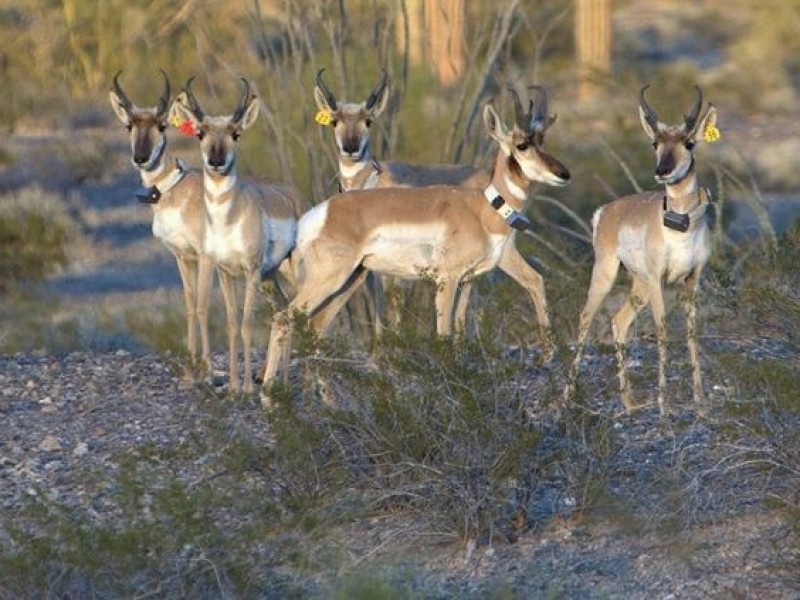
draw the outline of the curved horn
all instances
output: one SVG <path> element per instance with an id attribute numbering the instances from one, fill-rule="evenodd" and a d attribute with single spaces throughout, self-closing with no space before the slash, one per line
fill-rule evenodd
<path id="1" fill-rule="evenodd" d="M 530 112 L 531 122 L 546 122 L 549 116 L 548 111 L 548 98 L 546 89 L 542 86 L 538 85 L 530 85 L 527 90 L 536 92 L 535 99 L 531 99 L 531 108 Z"/>
<path id="2" fill-rule="evenodd" d="M 509 85 L 508 89 L 512 97 L 514 103 L 515 111 L 516 123 L 521 130 L 528 131 L 530 122 L 530 109 L 527 115 L 524 110 L 518 94 L 515 88 Z"/>
<path id="3" fill-rule="evenodd" d="M 650 84 L 646 84 L 640 91 L 640 105 L 644 113 L 647 122 L 655 132 L 658 128 L 658 118 L 655 112 L 645 99 L 645 92 L 650 86 Z"/>
<path id="4" fill-rule="evenodd" d="M 171 91 L 168 77 L 166 73 L 163 69 L 159 69 L 163 76 L 164 80 L 164 91 L 157 104 L 156 111 L 159 118 L 163 118 L 166 114 L 169 106 L 170 94 Z"/>
<path id="5" fill-rule="evenodd" d="M 251 87 L 249 81 L 244 78 L 240 78 L 240 80 L 243 84 L 243 92 L 238 105 L 233 114 L 233 119 L 234 123 L 238 123 L 243 117 L 251 96 Z"/>
<path id="6" fill-rule="evenodd" d="M 337 102 L 334 95 L 325 84 L 322 78 L 322 75 L 325 69 L 323 68 L 318 71 L 315 81 L 316 84 L 322 92 L 324 96 L 327 103 L 332 110 L 336 110 L 337 106 Z"/>
<path id="7" fill-rule="evenodd" d="M 382 74 L 381 78 L 372 91 L 366 101 L 365 106 L 367 110 L 371 110 L 380 98 L 388 83 L 388 75 L 385 68 L 382 70 Z"/>
<path id="8" fill-rule="evenodd" d="M 195 78 L 193 75 L 187 81 L 184 87 L 189 103 L 189 107 L 198 121 L 203 121 L 204 117 L 204 114 L 191 88 L 192 83 Z"/>
<path id="9" fill-rule="evenodd" d="M 698 85 L 694 85 L 697 92 L 697 100 L 690 110 L 688 115 L 684 115 L 687 131 L 692 131 L 696 125 L 702 107 L 703 97 L 701 89 Z"/>
<path id="10" fill-rule="evenodd" d="M 121 88 L 119 84 L 118 79 L 123 70 L 119 70 L 115 75 L 113 79 L 113 89 L 120 101 L 123 108 L 128 112 L 133 108 L 133 105 Z"/>

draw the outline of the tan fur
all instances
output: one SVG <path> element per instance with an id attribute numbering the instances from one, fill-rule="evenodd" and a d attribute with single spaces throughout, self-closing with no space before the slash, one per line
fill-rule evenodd
<path id="1" fill-rule="evenodd" d="M 702 411 L 703 387 L 697 347 L 696 298 L 700 276 L 711 251 L 709 228 L 705 214 L 693 220 L 685 233 L 664 226 L 664 198 L 668 209 L 683 214 L 690 214 L 706 199 L 697 183 L 692 148 L 702 139 L 705 126 L 715 124 L 716 112 L 711 105 L 696 125 L 669 126 L 659 122 L 644 101 L 643 89 L 641 114 L 643 128 L 656 146 L 656 180 L 665 184 L 665 192 L 651 192 L 624 197 L 602 207 L 595 213 L 593 242 L 595 258 L 586 304 L 580 315 L 575 357 L 570 370 L 564 394 L 565 402 L 573 395 L 585 340 L 594 317 L 614 283 L 620 264 L 624 264 L 631 277 L 632 285 L 628 297 L 613 319 L 612 328 L 617 351 L 618 373 L 622 400 L 628 412 L 636 408 L 628 381 L 625 347 L 628 331 L 638 312 L 647 304 L 651 306 L 655 320 L 659 354 L 658 402 L 662 415 L 669 412 L 670 404 L 666 394 L 665 367 L 666 363 L 664 285 L 677 284 L 685 286 L 686 293 L 683 302 L 687 320 L 687 342 L 692 366 L 693 394 L 696 405 Z"/>
<path id="2" fill-rule="evenodd" d="M 202 174 L 191 171 L 175 187 L 163 194 L 156 204 L 152 204 L 154 233 L 167 247 L 175 258 L 181 279 L 184 297 L 186 320 L 186 344 L 189 355 L 194 362 L 197 354 L 196 332 L 199 326 L 201 346 L 201 360 L 206 371 L 211 372 L 208 328 L 208 307 L 212 282 L 212 265 L 203 252 L 206 225 Z M 131 148 L 134 155 L 137 143 L 145 142 L 146 146 L 155 150 L 161 143 L 165 146 L 159 158 L 147 169 L 137 167 L 141 177 L 143 186 L 148 187 L 161 184 L 174 168 L 175 161 L 166 149 L 166 114 L 159 114 L 156 109 L 127 105 L 125 97 L 112 90 L 109 95 L 111 105 L 121 122 L 130 129 Z M 159 224 L 167 219 L 170 224 L 169 233 Z M 169 216 L 177 210 L 180 218 L 173 219 Z M 187 377 L 193 377 L 192 369 L 186 372 Z"/>
<path id="3" fill-rule="evenodd" d="M 256 180 L 242 180 L 237 177 L 235 167 L 237 141 L 242 132 L 254 122 L 258 114 L 258 99 L 245 80 L 245 93 L 236 112 L 229 116 L 205 116 L 196 112 L 199 108 L 189 90 L 191 79 L 186 88 L 173 103 L 172 112 L 179 117 L 191 121 L 199 134 L 204 166 L 204 201 L 207 218 L 207 233 L 204 249 L 216 267 L 219 275 L 226 308 L 229 349 L 230 388 L 233 393 L 239 390 L 237 349 L 238 311 L 234 281 L 238 277 L 244 278 L 245 290 L 241 327 L 244 355 L 244 391 L 248 393 L 253 390 L 251 350 L 256 289 L 265 275 L 275 275 L 292 293 L 295 286 L 295 271 L 289 256 L 293 245 L 297 222 L 305 206 L 298 192 L 289 185 L 268 183 Z"/>
<path id="4" fill-rule="evenodd" d="M 332 129 L 338 152 L 339 176 L 340 189 L 344 191 L 378 188 L 419 187 L 438 185 L 454 185 L 469 188 L 485 188 L 491 181 L 490 173 L 470 165 L 415 165 L 393 161 L 380 161 L 372 156 L 370 141 L 370 123 L 382 113 L 387 103 L 388 95 L 385 79 L 378 83 L 372 93 L 375 97 L 374 106 L 367 108 L 367 101 L 359 103 L 345 102 L 333 102 L 323 84 L 319 78 L 314 94 L 319 110 L 326 111 L 332 116 L 334 124 Z M 380 309 L 384 289 L 393 285 L 392 278 L 383 276 L 367 279 L 372 299 L 372 309 L 376 334 L 380 335 L 383 325 L 381 320 Z M 460 329 L 464 322 L 469 293 L 463 293 L 459 296 L 457 325 Z M 391 305 L 390 316 L 396 325 L 399 321 L 399 307 Z"/>
<path id="5" fill-rule="evenodd" d="M 430 277 L 436 285 L 436 307 L 437 333 L 448 336 L 452 329 L 453 308 L 458 286 L 470 287 L 473 277 L 497 266 L 521 284 L 531 296 L 546 343 L 550 344 L 549 324 L 543 279 L 519 254 L 514 245 L 515 232 L 488 202 L 482 190 L 448 186 L 420 188 L 383 188 L 345 192 L 329 199 L 304 215 L 300 223 L 295 252 L 302 274 L 298 293 L 286 310 L 276 315 L 273 321 L 261 402 L 269 406 L 269 387 L 279 370 L 284 369 L 291 349 L 292 316 L 296 310 L 311 315 L 314 327 L 322 332 L 370 270 L 410 279 Z M 529 181 L 540 180 L 555 185 L 565 185 L 569 179 L 568 171 L 540 147 L 541 140 L 534 142 L 532 136 L 517 129 L 508 132 L 490 104 L 483 113 L 487 131 L 500 145 L 491 181 L 505 201 L 517 210 L 523 211 Z"/>

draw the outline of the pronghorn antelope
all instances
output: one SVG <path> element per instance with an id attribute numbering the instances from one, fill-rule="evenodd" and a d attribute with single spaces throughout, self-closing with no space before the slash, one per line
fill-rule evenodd
<path id="1" fill-rule="evenodd" d="M 380 161 L 371 155 L 370 130 L 372 122 L 385 110 L 388 100 L 388 77 L 385 71 L 365 101 L 358 103 L 338 101 L 322 78 L 323 68 L 316 75 L 314 96 L 322 122 L 332 127 L 338 153 L 338 169 L 339 191 L 360 190 L 393 187 L 418 187 L 436 185 L 454 185 L 472 188 L 484 188 L 491 181 L 488 173 L 473 166 L 461 165 L 414 165 L 391 161 Z M 377 282 L 370 276 L 368 282 L 373 300 L 374 325 L 376 333 L 380 334 L 382 327 L 380 315 L 382 288 L 387 287 L 388 281 Z M 463 306 L 466 311 L 467 297 L 463 301 Z M 459 325 L 464 319 L 458 319 Z"/>
<path id="2" fill-rule="evenodd" d="M 167 151 L 166 130 L 170 96 L 169 80 L 164 72 L 164 91 L 155 108 L 140 108 L 130 101 L 119 85 L 120 70 L 113 78 L 113 88 L 109 93 L 110 104 L 118 117 L 129 131 L 133 165 L 139 172 L 144 188 L 136 194 L 140 201 L 151 204 L 153 212 L 152 233 L 163 242 L 175 257 L 183 286 L 187 325 L 187 346 L 191 359 L 195 361 L 197 348 L 196 329 L 199 324 L 203 365 L 210 375 L 210 365 L 208 333 L 208 309 L 213 267 L 203 251 L 206 228 L 205 206 L 203 200 L 203 183 L 201 174 L 190 171 L 178 160 L 172 158 Z"/>
<path id="3" fill-rule="evenodd" d="M 450 186 L 435 186 L 419 188 L 385 188 L 341 193 L 316 206 L 300 220 L 295 251 L 301 282 L 296 296 L 286 309 L 273 317 L 262 401 L 266 407 L 269 403 L 268 390 L 278 371 L 285 366 L 290 353 L 294 310 L 310 314 L 314 328 L 323 330 L 356 287 L 362 282 L 368 270 L 409 279 L 431 277 L 436 285 L 436 309 L 437 331 L 441 336 L 451 334 L 452 313 L 458 286 L 470 287 L 473 277 L 498 266 L 526 289 L 532 298 L 540 325 L 549 341 L 549 320 L 542 277 L 519 254 L 514 245 L 516 228 L 526 228 L 529 224 L 522 212 L 529 183 L 536 180 L 560 187 L 569 182 L 570 172 L 542 148 L 545 132 L 555 119 L 547 115 L 547 97 L 544 89 L 536 87 L 537 94 L 525 114 L 516 96 L 517 125 L 509 132 L 491 102 L 485 106 L 483 115 L 486 132 L 500 144 L 491 182 L 484 190 Z"/>
<path id="4" fill-rule="evenodd" d="M 235 276 L 243 275 L 245 283 L 245 291 L 241 330 L 244 352 L 244 392 L 253 390 L 251 359 L 251 348 L 256 290 L 264 276 L 275 275 L 278 283 L 294 287 L 293 271 L 287 259 L 294 244 L 297 225 L 303 203 L 298 193 L 291 186 L 238 179 L 236 172 L 236 146 L 242 132 L 254 123 L 259 113 L 259 100 L 247 79 L 243 79 L 243 95 L 232 115 L 212 116 L 204 114 L 192 90 L 190 77 L 181 93 L 173 103 L 171 112 L 176 117 L 191 124 L 199 141 L 203 162 L 204 199 L 207 223 L 204 251 L 217 268 L 226 308 L 229 349 L 230 390 L 238 392 L 237 345 L 238 311 L 235 288 Z"/>
<path id="5" fill-rule="evenodd" d="M 709 228 L 705 214 L 710 200 L 706 191 L 699 187 L 695 170 L 694 150 L 699 140 L 716 140 L 716 110 L 710 103 L 701 118 L 703 99 L 699 86 L 695 103 L 681 125 L 665 125 L 645 100 L 646 85 L 640 92 L 639 113 L 642 127 L 653 144 L 656 159 L 655 180 L 665 186 L 665 191 L 642 193 L 621 198 L 598 209 L 593 218 L 595 260 L 586 304 L 580 316 L 575 358 L 570 370 L 563 398 L 568 399 L 573 392 L 585 341 L 594 316 L 614 283 L 620 263 L 624 264 L 632 279 L 629 296 L 612 320 L 612 328 L 617 354 L 619 382 L 623 404 L 629 412 L 635 408 L 627 373 L 625 346 L 628 330 L 640 309 L 648 303 L 652 307 L 658 345 L 658 403 L 662 415 L 669 412 L 669 402 L 665 395 L 666 380 L 665 311 L 662 287 L 666 284 L 683 284 L 687 290 L 683 301 L 687 322 L 687 341 L 692 368 L 694 402 L 700 404 L 703 399 L 703 387 L 697 347 L 696 298 L 700 276 L 711 250 Z"/>
<path id="6" fill-rule="evenodd" d="M 323 81 L 321 68 L 316 77 L 314 95 L 317 106 L 333 130 L 338 153 L 339 179 L 340 191 L 344 191 L 390 187 L 418 187 L 436 185 L 456 185 L 465 187 L 484 188 L 490 181 L 489 174 L 472 166 L 462 165 L 413 165 L 391 161 L 379 161 L 372 156 L 370 144 L 370 127 L 374 120 L 385 110 L 388 100 L 388 77 L 385 69 L 380 79 L 364 102 L 356 103 L 337 101 L 335 96 Z"/>

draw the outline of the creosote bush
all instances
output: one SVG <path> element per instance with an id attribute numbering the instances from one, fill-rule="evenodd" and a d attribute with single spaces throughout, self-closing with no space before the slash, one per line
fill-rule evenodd
<path id="1" fill-rule="evenodd" d="M 31 186 L 20 191 L 0 197 L 0 291 L 5 291 L 11 286 L 25 280 L 32 281 L 39 280 L 65 266 L 68 261 L 68 246 L 78 227 L 73 219 L 68 215 L 58 197 L 43 191 L 37 186 Z"/>

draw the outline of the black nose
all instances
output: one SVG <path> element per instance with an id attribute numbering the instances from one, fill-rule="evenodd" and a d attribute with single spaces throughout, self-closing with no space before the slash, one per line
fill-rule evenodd
<path id="1" fill-rule="evenodd" d="M 558 171 L 557 171 L 556 175 L 560 178 L 566 181 L 568 181 L 571 179 L 571 175 L 569 171 L 566 167 L 562 167 L 562 169 Z"/>
<path id="2" fill-rule="evenodd" d="M 669 174 L 674 170 L 675 166 L 675 159 L 671 151 L 663 156 L 659 162 L 656 167 L 655 174 L 658 176 L 665 176 Z"/>
<path id="3" fill-rule="evenodd" d="M 213 148 L 208 157 L 208 165 L 213 168 L 217 168 L 221 167 L 225 165 L 227 156 L 222 148 Z"/>
<path id="4" fill-rule="evenodd" d="M 356 137 L 348 137 L 343 140 L 342 146 L 343 152 L 351 154 L 358 152 L 360 147 L 360 139 Z"/>
<path id="5" fill-rule="evenodd" d="M 133 159 L 136 164 L 139 165 L 145 164 L 148 160 L 149 158 L 149 154 L 142 154 L 138 153 L 134 155 Z"/>

